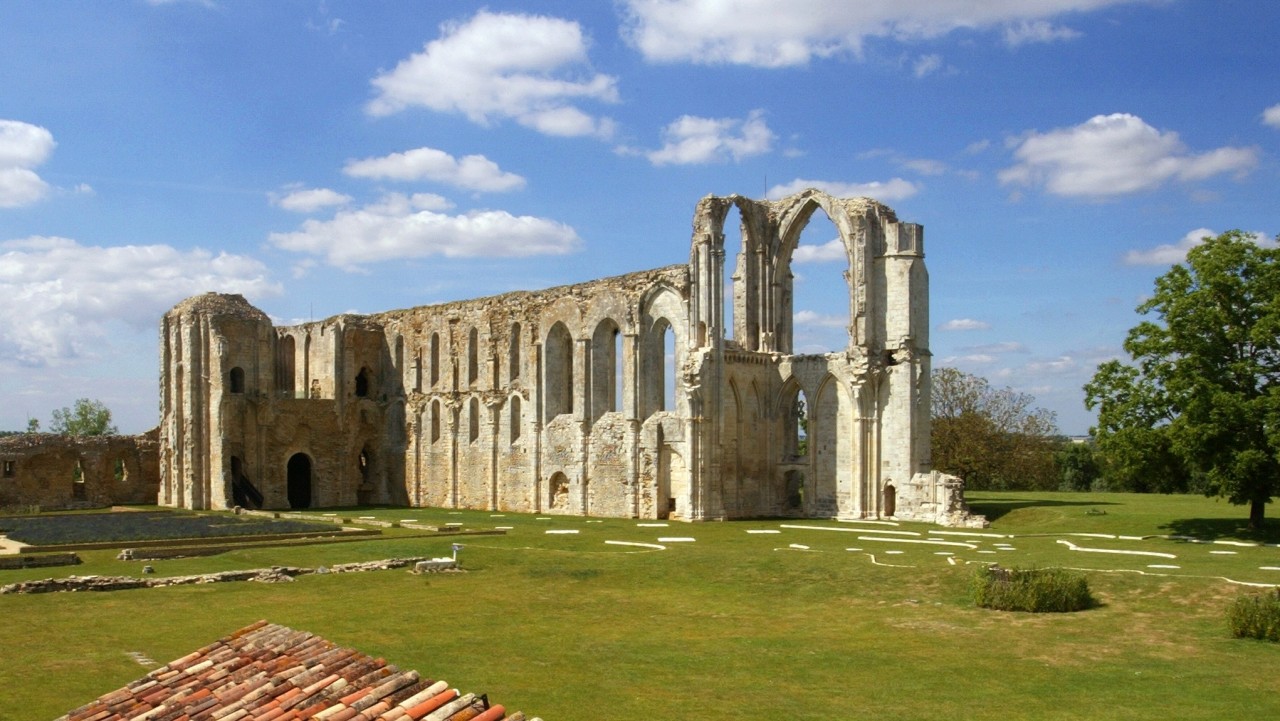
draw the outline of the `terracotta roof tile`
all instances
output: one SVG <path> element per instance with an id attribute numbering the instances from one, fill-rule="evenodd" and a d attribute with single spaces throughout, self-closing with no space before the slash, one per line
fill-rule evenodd
<path id="1" fill-rule="evenodd" d="M 373 658 L 352 649 L 343 648 L 317 636 L 261 620 L 150 672 L 144 677 L 68 713 L 57 721 L 291 721 L 298 718 L 332 721 L 524 721 L 521 713 L 506 715 L 504 708 L 474 694 L 461 695 L 442 681 L 423 678 L 415 671 L 402 671 L 380 658 Z"/>

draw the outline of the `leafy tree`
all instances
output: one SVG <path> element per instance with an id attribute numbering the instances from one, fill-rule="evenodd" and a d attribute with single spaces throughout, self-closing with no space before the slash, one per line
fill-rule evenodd
<path id="1" fill-rule="evenodd" d="M 1280 480 L 1280 250 L 1259 246 L 1249 234 L 1236 230 L 1208 239 L 1189 251 L 1185 264 L 1176 265 L 1156 280 L 1154 295 L 1136 308 L 1140 314 L 1153 316 L 1130 330 L 1123 346 L 1134 362 L 1110 361 L 1101 365 L 1086 388 L 1086 407 L 1098 409 L 1097 439 L 1119 477 L 1129 485 L 1167 491 L 1192 489 L 1227 498 L 1232 504 L 1249 504 L 1249 527 L 1261 528 L 1266 507 Z"/>
<path id="2" fill-rule="evenodd" d="M 34 418 L 29 418 L 28 420 L 26 433 L 38 433 L 40 424 L 38 419 Z"/>
<path id="3" fill-rule="evenodd" d="M 1056 488 L 1058 484 L 1053 463 L 1054 439 L 1056 420 L 1052 412 L 1035 406 L 1035 397 L 1009 389 L 993 389 L 986 379 L 951 368 L 941 368 L 934 371 L 932 378 L 932 453 L 934 466 L 941 471 L 959 476 L 973 489 Z"/>
<path id="4" fill-rule="evenodd" d="M 100 401 L 82 398 L 75 401 L 73 408 L 56 409 L 52 413 L 51 432 L 59 434 L 78 436 L 108 435 L 117 433 L 117 429 L 111 422 L 111 411 Z"/>
<path id="5" fill-rule="evenodd" d="M 1054 455 L 1054 463 L 1060 478 L 1060 490 L 1069 491 L 1081 491 L 1100 490 L 1101 469 L 1096 452 L 1091 443 L 1077 443 L 1066 440 Z"/>

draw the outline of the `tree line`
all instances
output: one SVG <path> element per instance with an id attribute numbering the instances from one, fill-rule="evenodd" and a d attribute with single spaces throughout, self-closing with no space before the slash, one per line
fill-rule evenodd
<path id="1" fill-rule="evenodd" d="M 1155 280 L 1154 292 L 1136 308 L 1144 319 L 1129 331 L 1123 345 L 1128 358 L 1103 362 L 1085 389 L 1085 406 L 1099 415 L 1089 443 L 1073 443 L 1056 435 L 1054 414 L 1036 407 L 1033 397 L 1009 389 L 993 389 L 986 380 L 949 367 L 933 373 L 933 459 L 935 468 L 964 478 L 968 488 L 982 490 L 1099 490 L 1145 492 L 1198 492 L 1247 506 L 1250 528 L 1262 528 L 1266 507 L 1280 485 L 1280 247 L 1238 230 L 1207 238 L 1189 250 L 1186 259 Z"/>

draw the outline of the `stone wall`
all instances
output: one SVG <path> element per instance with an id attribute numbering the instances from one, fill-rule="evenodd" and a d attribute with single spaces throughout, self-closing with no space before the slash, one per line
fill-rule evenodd
<path id="1" fill-rule="evenodd" d="M 43 510 L 102 507 L 118 504 L 155 504 L 159 482 L 158 453 L 158 432 L 154 430 L 141 436 L 69 436 L 53 434 L 21 434 L 0 438 L 0 507 L 36 505 Z"/>

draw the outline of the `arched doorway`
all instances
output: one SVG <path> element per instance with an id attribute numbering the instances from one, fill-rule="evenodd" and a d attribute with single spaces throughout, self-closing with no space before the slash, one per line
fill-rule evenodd
<path id="1" fill-rule="evenodd" d="M 304 509 L 310 507 L 312 500 L 312 471 L 310 458 L 305 453 L 297 453 L 290 458 L 287 465 L 287 496 L 290 508 L 295 509 Z"/>
<path id="2" fill-rule="evenodd" d="M 883 508 L 884 516 L 889 517 L 895 516 L 896 510 L 896 488 L 892 485 L 886 485 L 884 489 Z"/>

